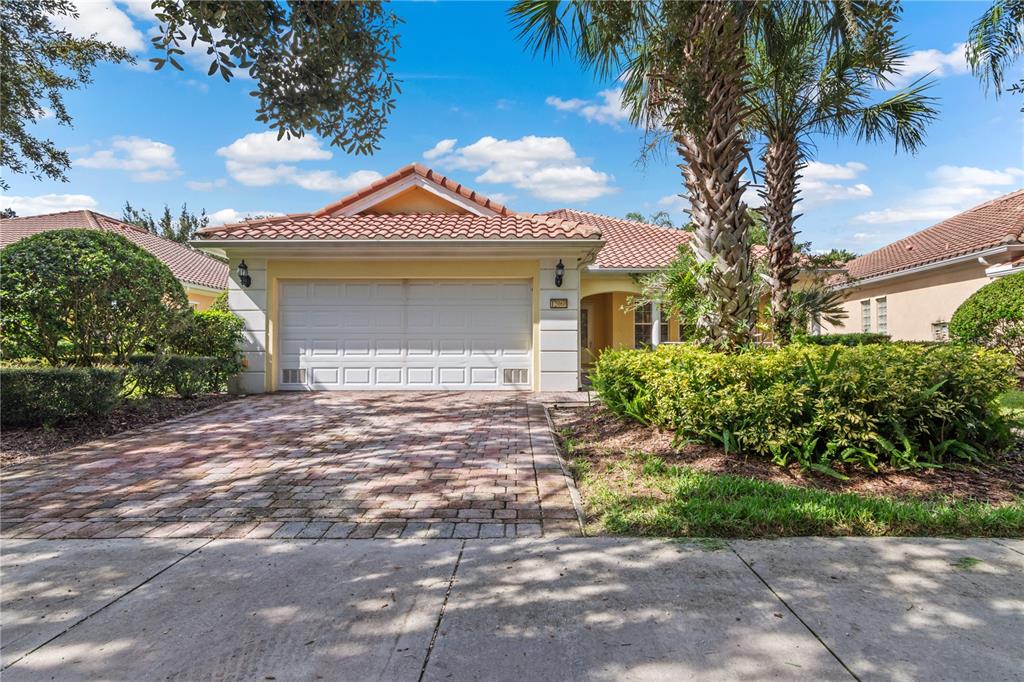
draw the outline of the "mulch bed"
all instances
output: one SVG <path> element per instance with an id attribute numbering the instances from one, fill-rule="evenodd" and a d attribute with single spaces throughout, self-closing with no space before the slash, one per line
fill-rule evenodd
<path id="1" fill-rule="evenodd" d="M 67 449 L 86 442 L 180 417 L 234 400 L 236 396 L 221 394 L 210 394 L 186 400 L 175 397 L 165 397 L 128 400 L 105 417 L 88 420 L 77 420 L 51 427 L 15 428 L 5 428 L 0 436 L 0 468 L 21 463 L 31 459 Z"/>
<path id="2" fill-rule="evenodd" d="M 673 434 L 625 420 L 598 406 L 553 408 L 550 412 L 556 428 L 561 433 L 568 429 L 574 442 L 573 456 L 586 457 L 595 473 L 607 472 L 617 462 L 634 453 L 654 454 L 667 463 L 715 473 L 726 473 L 797 486 L 888 497 L 922 499 L 941 497 L 1001 504 L 1012 503 L 1024 497 L 1024 449 L 1019 447 L 989 463 L 977 466 L 907 471 L 882 470 L 876 474 L 852 467 L 838 469 L 851 480 L 843 481 L 813 472 L 803 472 L 797 466 L 780 467 L 766 460 L 735 454 L 725 454 L 722 449 L 703 445 L 687 445 L 678 450 L 672 447 Z"/>

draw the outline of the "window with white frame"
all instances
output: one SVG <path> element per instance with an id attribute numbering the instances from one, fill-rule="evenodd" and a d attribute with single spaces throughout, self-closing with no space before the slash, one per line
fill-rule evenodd
<path id="1" fill-rule="evenodd" d="M 643 348 L 650 347 L 651 343 L 651 334 L 653 323 L 653 304 L 647 302 L 647 304 L 639 306 L 634 310 L 634 348 Z M 659 324 L 660 335 L 660 339 L 664 341 L 668 339 L 668 322 L 663 316 Z"/>
<path id="2" fill-rule="evenodd" d="M 887 334 L 887 300 L 884 296 L 876 299 L 876 331 L 880 334 Z"/>
<path id="3" fill-rule="evenodd" d="M 948 322 L 941 321 L 932 323 L 931 327 L 933 340 L 938 341 L 949 341 Z"/>
<path id="4" fill-rule="evenodd" d="M 863 300 L 861 303 L 861 332 L 871 332 L 871 305 L 870 300 Z"/>

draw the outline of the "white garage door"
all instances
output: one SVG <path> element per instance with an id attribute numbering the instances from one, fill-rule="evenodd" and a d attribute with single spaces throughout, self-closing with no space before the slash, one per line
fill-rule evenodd
<path id="1" fill-rule="evenodd" d="M 280 329 L 279 387 L 283 390 L 329 389 L 521 389 L 530 387 L 532 308 L 531 284 L 527 281 L 296 281 L 281 284 L 279 309 Z"/>

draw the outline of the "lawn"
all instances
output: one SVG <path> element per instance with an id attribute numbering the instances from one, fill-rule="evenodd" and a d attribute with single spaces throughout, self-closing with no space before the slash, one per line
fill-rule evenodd
<path id="1" fill-rule="evenodd" d="M 793 486 L 741 476 L 700 471 L 686 466 L 670 465 L 655 455 L 633 454 L 616 461 L 613 476 L 594 472 L 588 459 L 580 457 L 571 462 L 581 490 L 590 531 L 635 535 L 751 538 L 806 535 L 923 536 L 935 535 L 1017 537 L 1024 535 L 1024 503 L 1002 504 L 948 500 L 910 500 Z"/>
<path id="2" fill-rule="evenodd" d="M 1024 467 L 1020 450 L 985 466 L 862 474 L 851 471 L 848 482 L 813 474 L 705 446 L 689 445 L 677 451 L 671 444 L 671 435 L 621 419 L 598 407 L 555 410 L 551 413 L 583 499 L 588 533 L 686 537 L 750 538 L 817 535 L 826 536 L 965 536 L 1024 537 Z"/>
<path id="3" fill-rule="evenodd" d="M 1004 413 L 1014 416 L 1024 421 L 1024 390 L 1014 390 L 1004 393 L 1000 399 L 1000 405 Z"/>

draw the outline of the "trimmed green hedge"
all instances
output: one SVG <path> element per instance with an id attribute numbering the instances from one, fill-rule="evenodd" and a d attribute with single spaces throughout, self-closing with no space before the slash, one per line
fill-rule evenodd
<path id="1" fill-rule="evenodd" d="M 886 343 L 890 341 L 890 337 L 886 334 L 866 332 L 858 333 L 831 334 L 814 336 L 810 335 L 798 337 L 797 341 L 801 343 L 812 345 L 829 346 L 838 345 L 850 347 L 873 344 Z"/>
<path id="2" fill-rule="evenodd" d="M 74 418 L 103 416 L 110 413 L 119 403 L 125 371 L 115 368 L 103 367 L 81 368 L 41 367 L 0 367 L 0 389 L 2 396 L 0 403 L 0 421 L 3 427 L 51 425 Z"/>
<path id="3" fill-rule="evenodd" d="M 775 349 L 757 349 L 732 355 L 686 346 L 664 346 L 655 351 L 607 351 L 600 356 L 590 380 L 607 408 L 638 421 L 673 430 L 681 441 L 717 443 L 728 449 L 770 458 L 781 466 L 793 462 L 832 473 L 831 462 L 857 463 L 872 470 L 882 461 L 896 467 L 937 465 L 955 460 L 978 460 L 1011 444 L 1010 428 L 996 406 L 997 397 L 1014 384 L 1012 360 L 1005 353 L 957 345 L 926 347 L 914 344 L 886 343 L 852 347 L 797 345 Z"/>
<path id="4" fill-rule="evenodd" d="M 170 355 L 163 356 L 139 355 L 131 357 L 128 373 L 128 378 L 132 388 L 147 396 L 159 396 L 173 393 L 182 398 L 192 398 L 201 394 L 221 390 L 227 378 L 223 370 L 223 360 L 217 357 Z"/>

